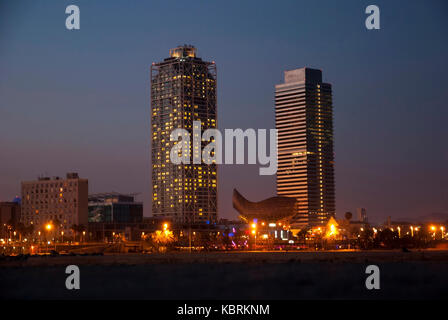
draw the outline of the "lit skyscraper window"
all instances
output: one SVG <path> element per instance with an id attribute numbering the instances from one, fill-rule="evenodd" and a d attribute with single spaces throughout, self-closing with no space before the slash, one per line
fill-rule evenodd
<path id="1" fill-rule="evenodd" d="M 196 56 L 196 47 L 184 45 L 170 50 L 170 57 L 159 63 L 153 63 L 151 70 L 151 103 L 152 177 L 153 192 L 152 197 L 152 215 L 167 217 L 178 223 L 203 223 L 216 221 L 217 215 L 217 169 L 216 164 L 193 164 L 193 156 L 202 150 L 195 150 L 193 144 L 190 145 L 190 164 L 173 164 L 170 159 L 170 151 L 174 144 L 170 139 L 170 135 L 173 130 L 179 128 L 187 129 L 193 139 L 193 121 L 201 122 L 201 133 L 207 129 L 217 127 L 217 121 L 216 66 L 214 62 L 206 62 Z M 201 147 L 209 143 L 203 140 Z"/>
<path id="2" fill-rule="evenodd" d="M 300 221 L 310 223 L 311 225 L 324 223 L 335 214 L 335 194 L 333 140 L 333 126 L 332 93 L 331 85 L 322 82 L 322 71 L 308 68 L 285 71 L 283 83 L 275 86 L 275 97 L 276 127 L 278 131 L 278 152 L 277 195 L 282 196 L 295 197 L 298 201 L 298 213 L 297 217 Z"/>

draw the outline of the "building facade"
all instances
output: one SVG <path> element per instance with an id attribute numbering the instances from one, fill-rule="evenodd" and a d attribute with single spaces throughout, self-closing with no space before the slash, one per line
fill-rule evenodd
<path id="1" fill-rule="evenodd" d="M 115 193 L 103 193 L 99 194 L 95 194 L 89 195 L 88 212 L 89 210 L 88 223 L 106 223 L 115 222 L 122 223 L 133 222 L 135 223 L 143 221 L 143 203 L 134 201 L 134 196 Z"/>
<path id="2" fill-rule="evenodd" d="M 356 209 L 357 215 L 357 217 L 359 221 L 364 222 L 368 222 L 367 213 L 366 208 L 358 208 Z"/>
<path id="3" fill-rule="evenodd" d="M 46 224 L 58 224 L 57 229 L 69 233 L 73 224 L 87 226 L 88 216 L 88 180 L 79 178 L 78 173 L 68 173 L 65 179 L 58 177 L 51 178 L 47 177 L 42 177 L 35 181 L 30 181 L 22 182 L 21 186 L 22 198 L 22 207 L 20 221 L 26 225 L 30 224 L 34 225 L 36 231 L 43 229 Z"/>
<path id="4" fill-rule="evenodd" d="M 217 220 L 217 164 L 193 164 L 193 156 L 199 154 L 208 141 L 201 141 L 201 150 L 193 148 L 193 143 L 190 144 L 190 164 L 173 164 L 170 159 L 170 151 L 174 144 L 170 139 L 170 135 L 173 130 L 179 128 L 187 130 L 193 139 L 194 121 L 200 122 L 201 135 L 207 129 L 217 127 L 217 101 L 216 84 L 217 76 L 215 63 L 204 61 L 196 55 L 196 48 L 189 46 L 181 46 L 170 50 L 170 57 L 166 58 L 163 62 L 155 63 L 151 66 L 151 94 L 152 184 L 153 188 L 152 201 L 152 212 L 154 216 L 170 218 L 174 223 L 185 224 L 209 223 Z"/>
<path id="5" fill-rule="evenodd" d="M 0 238 L 5 238 L 9 236 L 10 238 L 9 230 L 11 230 L 11 226 L 15 226 L 19 222 L 21 209 L 21 204 L 17 201 L 10 202 L 0 202 Z"/>
<path id="6" fill-rule="evenodd" d="M 330 84 L 322 82 L 322 71 L 308 68 L 302 68 L 284 72 L 284 82 L 275 86 L 275 104 L 276 126 L 278 133 L 278 160 L 277 183 L 277 195 L 296 198 L 298 202 L 297 219 L 312 225 L 324 224 L 329 218 L 335 214 L 335 192 L 334 169 L 332 88 Z"/>

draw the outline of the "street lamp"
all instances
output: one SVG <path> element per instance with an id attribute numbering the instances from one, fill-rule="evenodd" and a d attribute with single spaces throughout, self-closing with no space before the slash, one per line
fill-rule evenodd
<path id="1" fill-rule="evenodd" d="M 47 223 L 45 226 L 45 230 L 46 228 L 48 235 L 49 233 L 53 228 L 53 225 L 51 223 Z M 50 241 L 47 241 L 47 250 L 48 252 L 48 246 L 50 243 Z M 45 239 L 47 240 L 47 238 Z"/>
<path id="2" fill-rule="evenodd" d="M 435 226 L 431 226 L 430 228 L 432 232 L 433 230 L 433 237 L 435 240 L 435 235 L 436 227 Z"/>
<path id="3" fill-rule="evenodd" d="M 251 226 L 252 230 L 252 234 L 254 235 L 254 247 L 256 250 L 256 232 L 257 226 L 255 222 L 254 223 L 253 222 Z"/>

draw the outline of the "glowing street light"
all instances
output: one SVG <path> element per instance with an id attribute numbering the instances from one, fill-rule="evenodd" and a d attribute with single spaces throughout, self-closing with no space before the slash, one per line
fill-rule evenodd
<path id="1" fill-rule="evenodd" d="M 257 226 L 255 222 L 254 223 L 253 222 L 251 226 L 252 230 L 251 232 L 254 236 L 254 247 L 256 247 L 256 230 Z"/>
<path id="2" fill-rule="evenodd" d="M 435 240 L 436 232 L 436 228 L 434 225 L 430 227 L 431 231 L 433 231 L 433 236 Z"/>

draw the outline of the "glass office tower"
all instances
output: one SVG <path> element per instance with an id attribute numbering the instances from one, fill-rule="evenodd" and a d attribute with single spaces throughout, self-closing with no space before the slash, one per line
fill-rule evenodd
<path id="1" fill-rule="evenodd" d="M 322 71 L 308 68 L 303 68 L 284 72 L 284 83 L 275 86 L 275 99 L 276 127 L 278 131 L 278 157 L 277 192 L 278 196 L 295 197 L 299 203 L 297 217 L 298 221 L 314 225 L 325 224 L 335 213 L 335 187 L 334 174 L 332 88 L 330 84 L 322 82 Z"/>

